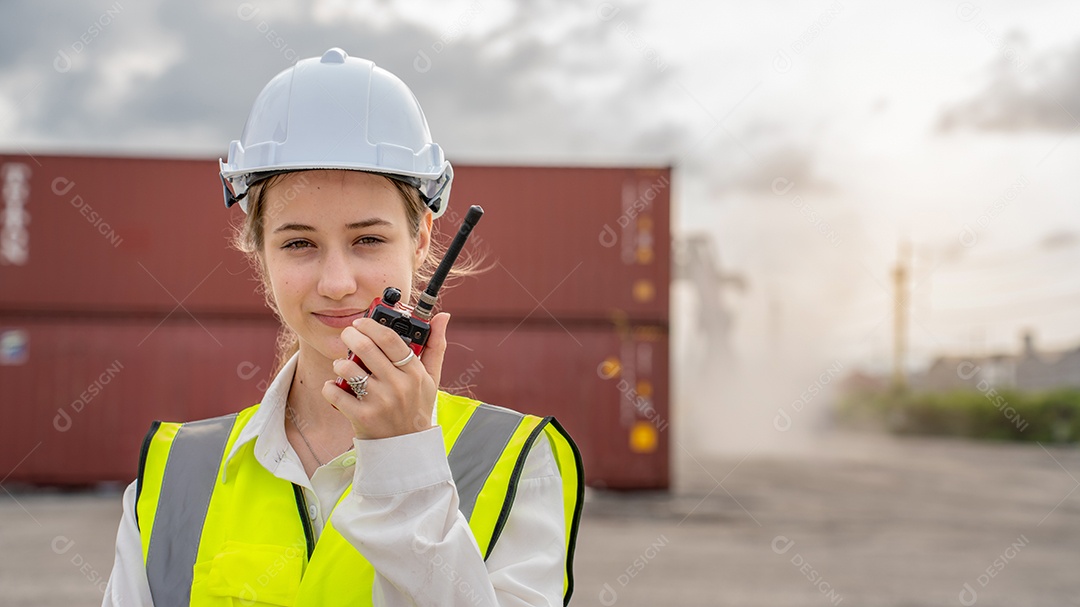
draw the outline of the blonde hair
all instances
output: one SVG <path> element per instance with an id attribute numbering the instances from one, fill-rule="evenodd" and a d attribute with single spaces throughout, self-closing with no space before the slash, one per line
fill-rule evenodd
<path id="1" fill-rule="evenodd" d="M 247 193 L 248 211 L 240 224 L 235 226 L 235 231 L 232 241 L 233 246 L 245 254 L 259 278 L 259 289 L 264 296 L 267 305 L 274 313 L 281 325 L 277 337 L 277 356 L 274 374 L 299 350 L 298 338 L 285 322 L 274 300 L 264 257 L 266 205 L 269 191 L 279 184 L 286 176 L 302 171 L 274 175 L 250 186 Z M 415 240 L 419 237 L 421 222 L 429 210 L 415 187 L 385 175 L 379 175 L 395 186 L 403 201 L 410 236 Z M 414 304 L 422 288 L 430 279 L 445 252 L 446 246 L 436 240 L 440 230 L 433 225 L 428 254 L 413 274 L 410 304 Z M 453 286 L 449 279 L 473 275 L 486 271 L 488 267 L 480 268 L 483 259 L 464 252 L 463 257 L 451 271 L 444 289 Z M 306 186 L 306 176 L 301 175 L 299 184 L 293 185 L 283 195 L 285 200 L 291 200 L 295 195 L 295 190 Z"/>

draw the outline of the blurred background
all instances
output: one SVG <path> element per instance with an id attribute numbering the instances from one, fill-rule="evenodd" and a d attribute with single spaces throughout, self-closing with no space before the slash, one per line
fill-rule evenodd
<path id="1" fill-rule="evenodd" d="M 335 46 L 384 66 L 410 85 L 459 174 L 450 210 L 481 200 L 490 213 L 470 247 L 500 263 L 488 274 L 464 282 L 445 299 L 462 331 L 454 385 L 496 402 L 559 416 L 583 446 L 590 485 L 579 549 L 574 604 L 793 605 L 1080 605 L 1076 576 L 1080 480 L 1080 217 L 1074 177 L 1080 157 L 1080 30 L 1066 2 L 533 2 L 119 2 L 8 2 L 0 6 L 0 166 L 4 197 L 0 276 L 0 397 L 5 447 L 0 448 L 0 590 L 18 606 L 98 602 L 111 566 L 120 490 L 133 477 L 139 440 L 150 419 L 218 414 L 258 400 L 271 367 L 274 324 L 226 238 L 238 211 L 221 208 L 215 164 L 237 137 L 258 90 L 279 71 Z M 160 387 L 177 398 L 202 399 L 196 410 L 141 400 Z"/>

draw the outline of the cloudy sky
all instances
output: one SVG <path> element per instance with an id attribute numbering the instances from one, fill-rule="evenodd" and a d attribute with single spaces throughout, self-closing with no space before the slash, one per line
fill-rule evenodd
<path id="1" fill-rule="evenodd" d="M 116 152 L 217 158 L 237 135 L 258 89 L 283 68 L 336 45 L 400 74 L 421 99 L 436 138 L 457 162 L 588 165 L 673 165 L 676 232 L 704 231 L 714 238 L 724 266 L 747 277 L 748 290 L 727 295 L 736 318 L 734 344 L 745 359 L 775 355 L 761 337 L 779 330 L 787 354 L 882 367 L 887 364 L 891 338 L 889 272 L 902 241 L 909 243 L 914 266 L 912 347 L 914 363 L 939 352 L 1015 349 L 1022 328 L 1033 328 L 1039 342 L 1052 350 L 1080 344 L 1080 213 L 1074 176 L 1080 161 L 1080 23 L 1068 1 L 1026 2 L 871 1 L 667 2 L 396 2 L 392 1 L 256 2 L 115 0 L 111 2 L 4 2 L 0 8 L 0 146 L 3 151 Z M 676 290 L 679 306 L 690 300 L 685 290 Z"/>

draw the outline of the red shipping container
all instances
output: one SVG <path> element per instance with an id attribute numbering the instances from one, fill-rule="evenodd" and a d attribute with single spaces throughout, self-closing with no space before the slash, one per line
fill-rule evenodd
<path id="1" fill-rule="evenodd" d="M 272 377 L 276 324 L 274 320 L 203 319 L 197 324 L 182 318 L 161 320 L 155 318 L 92 320 L 5 316 L 0 324 L 0 338 L 11 340 L 11 333 L 21 332 L 27 358 L 21 365 L 0 365 L 0 379 L 6 407 L 0 438 L 0 468 L 11 482 L 78 484 L 132 479 L 141 438 L 152 420 L 184 421 L 224 414 L 258 402 Z M 564 328 L 522 325 L 459 323 L 454 319 L 443 374 L 443 389 L 530 413 L 556 416 L 578 442 L 586 464 L 586 480 L 591 486 L 630 489 L 668 487 L 669 402 L 667 333 L 655 325 L 624 327 L 618 330 L 596 325 L 569 325 Z"/>
<path id="2" fill-rule="evenodd" d="M 228 248 L 228 217 L 238 218 L 239 209 L 224 212 L 213 161 L 4 156 L 0 158 L 5 207 L 0 266 L 0 388 L 8 414 L 0 428 L 0 472 L 13 481 L 72 484 L 131 479 L 141 437 L 152 419 L 191 420 L 237 410 L 259 399 L 271 371 L 276 323 L 266 308 L 244 257 Z M 668 353 L 667 346 L 668 221 L 667 170 L 459 167 L 454 200 L 442 230 L 453 233 L 467 204 L 480 203 L 488 212 L 468 246 L 485 254 L 496 267 L 447 292 L 441 307 L 454 313 L 450 349 L 444 371 L 444 387 L 455 389 L 474 383 L 477 398 L 532 413 L 556 415 L 577 439 L 585 458 L 589 485 L 619 488 L 662 488 L 668 486 Z"/>
<path id="3" fill-rule="evenodd" d="M 22 263 L 14 263 L 6 255 L 0 259 L 0 275 L 4 288 L 0 296 L 0 310 L 44 312 L 113 313 L 117 311 L 147 313 L 173 310 L 179 303 L 192 312 L 264 313 L 263 299 L 257 294 L 244 256 L 228 247 L 229 219 L 220 198 L 220 185 L 214 164 L 204 160 L 176 160 L 39 156 L 0 157 L 0 178 L 9 192 L 24 182 L 24 252 Z M 4 196 L 5 209 L 9 214 L 16 196 Z"/>
<path id="4" fill-rule="evenodd" d="M 5 413 L 0 432 L 0 469 L 9 481 L 54 484 L 87 484 L 105 481 L 129 481 L 134 478 L 141 439 L 154 419 L 185 421 L 227 413 L 257 401 L 265 387 L 274 354 L 276 322 L 272 317 L 256 320 L 201 318 L 198 325 L 181 312 L 171 316 L 103 319 L 54 318 L 0 315 L 0 340 L 6 340 L 9 354 L 16 339 L 25 354 L 22 364 L 0 364 L 0 383 Z"/>
<path id="5" fill-rule="evenodd" d="M 618 489 L 663 489 L 669 486 L 670 403 L 668 334 L 666 328 L 658 325 L 633 325 L 616 327 L 585 323 L 550 326 L 494 324 L 457 324 L 455 315 L 448 337 L 449 342 L 442 380 L 444 389 L 537 415 L 555 415 L 577 441 L 585 462 L 587 483 L 591 486 Z M 472 384 L 474 395 L 464 391 Z"/>
<path id="6" fill-rule="evenodd" d="M 443 231 L 454 232 L 469 204 L 481 204 L 486 212 L 470 246 L 497 266 L 467 288 L 449 292 L 444 305 L 487 320 L 504 319 L 515 323 L 526 317 L 562 321 L 578 319 L 610 320 L 623 317 L 642 322 L 667 324 L 670 274 L 670 170 L 639 169 L 463 167 L 456 174 L 451 205 L 441 222 Z"/>
<path id="7" fill-rule="evenodd" d="M 8 217 L 24 217 L 16 241 L 0 258 L 3 286 L 0 310 L 102 312 L 171 310 L 179 303 L 192 312 L 263 314 L 264 306 L 244 257 L 229 247 L 230 222 L 241 219 L 240 209 L 224 209 L 215 161 L 197 160 L 38 156 L 0 156 L 0 174 L 10 195 L 4 198 Z M 529 318 L 545 320 L 604 319 L 620 314 L 641 322 L 667 323 L 670 270 L 669 201 L 670 169 L 457 167 L 451 206 L 439 225 L 446 240 L 454 234 L 468 205 L 481 204 L 487 212 L 466 249 L 483 254 L 495 268 L 464 289 L 448 292 L 444 305 L 465 317 L 516 322 Z M 19 247 L 23 249 L 21 263 L 5 257 Z"/>

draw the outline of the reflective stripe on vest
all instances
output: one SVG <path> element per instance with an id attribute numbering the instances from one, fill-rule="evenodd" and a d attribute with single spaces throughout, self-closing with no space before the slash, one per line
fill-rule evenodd
<path id="1" fill-rule="evenodd" d="M 155 607 L 185 606 L 189 604 L 193 572 L 189 564 L 195 562 L 201 532 L 226 443 L 238 415 L 231 415 L 184 424 L 177 431 L 169 452 L 158 501 L 168 507 L 157 509 L 146 559 L 148 581 Z"/>
<path id="2" fill-rule="evenodd" d="M 192 598 L 192 579 L 205 579 L 205 569 L 191 568 L 198 558 L 211 557 L 228 534 L 219 521 L 208 537 L 205 518 L 218 480 L 222 459 L 258 406 L 235 415 L 187 424 L 154 424 L 141 461 L 136 514 L 142 531 L 147 575 L 155 605 L 187 605 Z M 564 480 L 567 532 L 567 568 L 564 583 L 566 601 L 572 590 L 572 555 L 582 503 L 581 464 L 573 442 L 551 418 L 541 419 L 440 392 L 439 418 L 448 450 L 448 461 L 459 496 L 459 505 L 486 560 L 507 519 L 527 452 L 539 435 L 547 434 Z M 280 604 L 319 604 L 317 588 L 335 585 L 334 565 L 344 566 L 351 557 L 361 561 L 352 565 L 357 573 L 371 566 L 336 532 L 328 516 L 317 550 L 309 568 L 310 552 L 289 547 L 288 551 L 301 555 L 292 572 L 308 582 L 283 593 Z M 284 486 L 292 498 L 292 485 L 267 473 L 257 462 L 247 462 L 257 474 L 265 474 L 264 484 L 255 483 L 254 487 Z M 278 519 L 278 527 L 301 529 L 304 513 L 293 512 L 291 522 Z M 270 589 L 258 586 L 250 591 L 261 590 L 264 599 L 270 595 Z M 278 494 L 275 508 L 287 508 Z M 199 541 L 210 542 L 199 553 Z M 366 601 L 370 601 L 370 579 L 368 583 Z M 243 453 L 250 456 L 251 443 Z"/>
<path id="3" fill-rule="evenodd" d="M 468 421 L 448 454 L 448 461 L 459 496 L 459 509 L 466 519 L 470 518 L 480 491 L 524 416 L 516 412 L 481 404 Z"/>

